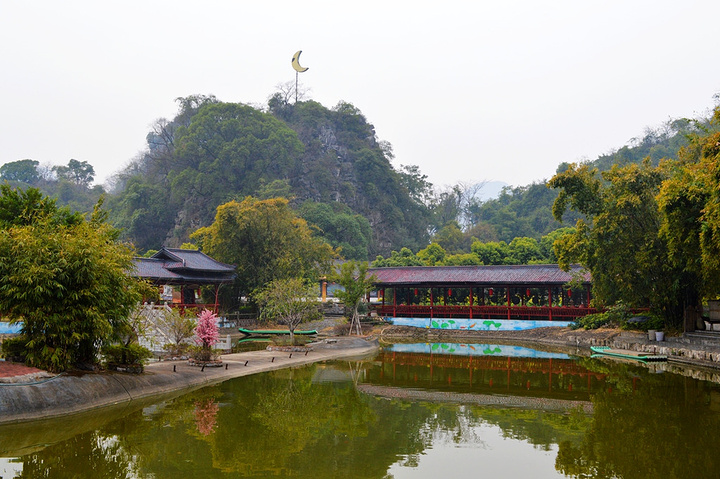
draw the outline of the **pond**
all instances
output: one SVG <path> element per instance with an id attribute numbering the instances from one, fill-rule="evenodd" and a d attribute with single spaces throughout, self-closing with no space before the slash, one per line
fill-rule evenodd
<path id="1" fill-rule="evenodd" d="M 416 478 L 444 477 L 621 478 L 720 478 L 720 384 L 662 371 L 663 366 L 628 364 L 504 345 L 423 343 L 416 345 L 393 345 L 369 360 L 325 363 L 240 378 L 178 396 L 127 405 L 58 420 L 0 427 L 0 477 L 174 478 L 292 477 L 301 478 Z"/>

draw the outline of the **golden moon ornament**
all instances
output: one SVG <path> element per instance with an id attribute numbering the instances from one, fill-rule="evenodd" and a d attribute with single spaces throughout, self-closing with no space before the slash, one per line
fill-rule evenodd
<path id="1" fill-rule="evenodd" d="M 302 50 L 300 50 L 295 53 L 292 58 L 292 67 L 298 72 L 304 72 L 308 70 L 308 68 L 306 67 L 302 67 L 299 63 L 299 58 L 302 52 Z"/>

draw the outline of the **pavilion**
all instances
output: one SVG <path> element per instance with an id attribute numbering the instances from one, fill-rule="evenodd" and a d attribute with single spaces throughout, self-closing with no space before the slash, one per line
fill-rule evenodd
<path id="1" fill-rule="evenodd" d="M 381 299 L 376 309 L 378 316 L 416 318 L 458 318 L 571 320 L 598 311 L 590 306 L 591 279 L 589 273 L 576 266 L 565 272 L 557 264 L 535 264 L 531 265 L 497 265 L 369 268 L 368 274 L 374 274 L 377 278 L 375 284 Z"/>
<path id="2" fill-rule="evenodd" d="M 235 277 L 235 267 L 230 265 L 219 262 L 197 250 L 168 248 L 162 247 L 158 252 L 148 258 L 137 257 L 133 259 L 134 275 L 162 288 L 161 297 L 168 305 L 181 308 L 194 307 L 203 307 L 217 311 L 218 302 L 217 298 L 219 289 L 222 284 L 231 283 Z M 214 304 L 198 304 L 200 286 L 214 286 Z"/>

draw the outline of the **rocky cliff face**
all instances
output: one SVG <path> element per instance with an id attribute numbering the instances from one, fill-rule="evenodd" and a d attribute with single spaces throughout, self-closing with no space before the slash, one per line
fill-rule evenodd
<path id="1" fill-rule="evenodd" d="M 403 246 L 424 246 L 427 238 L 427 210 L 425 206 L 413 200 L 399 180 L 399 174 L 393 167 L 376 138 L 374 128 L 359 111 L 350 105 L 341 103 L 331 111 L 312 102 L 293 106 L 293 113 L 285 116 L 285 120 L 298 134 L 306 149 L 298 163 L 298 173 L 291 182 L 294 193 L 299 200 L 308 199 L 319 202 L 339 201 L 366 218 L 373 229 L 373 243 L 371 247 L 371 256 L 388 253 Z"/>

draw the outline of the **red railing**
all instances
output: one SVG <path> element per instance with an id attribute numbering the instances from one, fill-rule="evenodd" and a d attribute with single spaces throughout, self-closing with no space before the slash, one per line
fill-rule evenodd
<path id="1" fill-rule="evenodd" d="M 598 312 L 597 308 L 590 308 L 582 306 L 506 306 L 478 306 L 456 305 L 452 306 L 438 305 L 433 306 L 423 305 L 379 305 L 375 307 L 378 316 L 401 317 L 446 318 L 509 319 L 520 319 L 571 320 Z"/>

